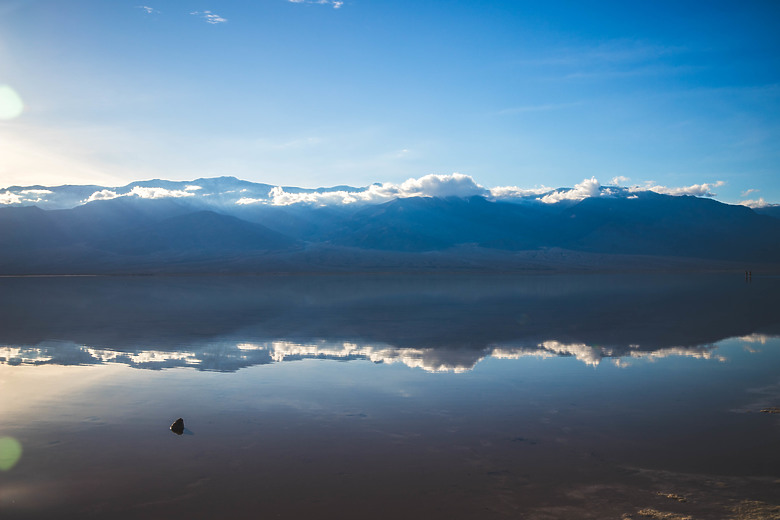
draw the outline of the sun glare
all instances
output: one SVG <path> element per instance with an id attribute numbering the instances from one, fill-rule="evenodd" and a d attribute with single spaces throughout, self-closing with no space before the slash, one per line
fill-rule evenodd
<path id="1" fill-rule="evenodd" d="M 7 120 L 13 119 L 21 115 L 24 109 L 24 104 L 20 96 L 14 89 L 7 85 L 0 85 L 0 119 Z"/>

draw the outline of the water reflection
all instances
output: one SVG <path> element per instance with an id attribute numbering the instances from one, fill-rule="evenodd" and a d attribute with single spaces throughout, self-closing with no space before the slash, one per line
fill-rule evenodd
<path id="1" fill-rule="evenodd" d="M 13 365 L 41 365 L 48 364 L 71 365 L 121 363 L 137 368 L 157 370 L 178 367 L 191 367 L 199 370 L 234 371 L 247 366 L 305 359 L 366 360 L 376 363 L 400 363 L 412 368 L 419 368 L 429 372 L 465 372 L 472 369 L 485 358 L 516 359 L 523 357 L 544 357 L 571 356 L 588 365 L 597 366 L 606 358 L 624 366 L 630 359 L 655 358 L 681 356 L 724 361 L 723 357 L 714 352 L 716 346 L 710 345 L 643 350 L 636 344 L 623 349 L 582 344 L 562 344 L 556 341 L 547 341 L 535 346 L 500 346 L 484 349 L 398 348 L 388 345 L 359 345 L 351 342 L 331 343 L 323 341 L 306 344 L 283 341 L 272 341 L 264 343 L 226 343 L 210 344 L 198 351 L 161 351 L 143 350 L 136 352 L 119 352 L 114 350 L 93 348 L 64 342 L 50 343 L 29 347 L 0 347 L 0 362 Z"/>
<path id="2" fill-rule="evenodd" d="M 9 278 L 0 280 L 0 363 L 12 365 L 77 365 L 117 363 L 148 369 L 187 367 L 211 371 L 234 371 L 247 366 L 312 358 L 398 363 L 428 371 L 469 371 L 487 357 L 504 358 L 569 356 L 594 367 L 607 360 L 620 364 L 675 355 L 721 360 L 713 344 L 723 339 L 738 337 L 750 345 L 780 334 L 779 278 L 757 277 L 747 286 L 739 276 L 717 275 L 666 276 L 662 275 L 478 276 L 418 276 L 174 277 Z"/>

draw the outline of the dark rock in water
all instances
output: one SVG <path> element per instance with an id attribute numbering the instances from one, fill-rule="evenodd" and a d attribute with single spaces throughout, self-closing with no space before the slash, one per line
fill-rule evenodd
<path id="1" fill-rule="evenodd" d="M 184 431 L 184 422 L 182 418 L 178 418 L 170 427 L 170 430 L 178 435 L 182 435 Z"/>

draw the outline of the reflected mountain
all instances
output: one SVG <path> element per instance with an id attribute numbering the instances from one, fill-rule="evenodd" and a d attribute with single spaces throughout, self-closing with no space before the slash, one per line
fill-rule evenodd
<path id="1" fill-rule="evenodd" d="M 0 364 L 53 365 L 120 363 L 147 370 L 183 367 L 214 371 L 234 371 L 247 366 L 304 359 L 367 360 L 378 363 L 400 363 L 430 371 L 468 371 L 486 357 L 569 356 L 594 366 L 607 359 L 622 363 L 634 358 L 652 358 L 679 355 L 718 359 L 714 343 L 734 336 L 753 343 L 780 334 L 780 278 L 755 275 L 749 284 L 742 275 L 504 275 L 376 276 L 48 277 L 0 279 Z"/>

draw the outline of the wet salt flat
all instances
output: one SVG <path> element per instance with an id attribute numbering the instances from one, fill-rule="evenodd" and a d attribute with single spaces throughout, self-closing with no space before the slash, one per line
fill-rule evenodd
<path id="1" fill-rule="evenodd" d="M 0 278 L 0 439 L 0 517 L 152 518 L 175 514 L 187 517 L 505 518 L 775 518 L 780 501 L 780 415 L 767 412 L 780 405 L 780 278 L 755 276 L 750 284 L 738 275 L 649 275 L 412 276 Z M 186 429 L 179 437 L 168 429 L 179 416 Z"/>

